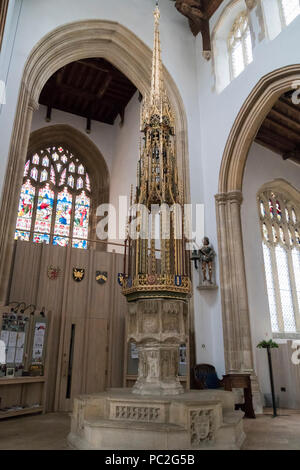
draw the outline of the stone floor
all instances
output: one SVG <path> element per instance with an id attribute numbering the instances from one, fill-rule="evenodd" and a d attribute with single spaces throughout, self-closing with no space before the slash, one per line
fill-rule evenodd
<path id="1" fill-rule="evenodd" d="M 5 420 L 0 422 L 0 450 L 13 450 L 17 449 L 24 450 L 61 450 L 68 449 L 67 436 L 70 425 L 70 419 L 68 413 L 52 413 L 45 415 L 38 415 Z M 275 419 L 273 418 L 270 410 L 265 410 L 265 414 L 258 416 L 256 420 L 244 419 L 244 428 L 247 436 L 243 446 L 243 450 L 259 450 L 263 449 L 270 450 L 300 450 L 300 410 L 279 410 L 279 416 Z"/>

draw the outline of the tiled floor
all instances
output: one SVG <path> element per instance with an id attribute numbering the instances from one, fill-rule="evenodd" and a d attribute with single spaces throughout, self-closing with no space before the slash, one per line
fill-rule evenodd
<path id="1" fill-rule="evenodd" d="M 65 413 L 52 413 L 45 415 L 39 415 L 9 419 L 5 421 L 0 421 L 0 450 L 13 450 L 17 449 L 24 450 L 61 450 L 68 449 L 67 436 L 70 426 L 70 421 L 69 414 Z M 279 410 L 279 417 L 273 418 L 270 410 L 266 410 L 264 415 L 257 416 L 256 420 L 244 419 L 244 428 L 247 436 L 243 446 L 244 450 L 264 449 L 269 450 L 300 450 L 300 410 L 296 411 L 292 410 Z"/>

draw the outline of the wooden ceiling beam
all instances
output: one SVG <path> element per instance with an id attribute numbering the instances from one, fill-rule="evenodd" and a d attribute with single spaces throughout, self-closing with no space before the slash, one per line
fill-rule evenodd
<path id="1" fill-rule="evenodd" d="M 91 101 L 96 100 L 100 100 L 100 98 L 95 94 L 86 90 L 84 90 L 65 84 L 60 84 L 58 88 L 60 94 L 71 95 L 75 96 Z M 109 101 L 102 98 L 101 97 L 101 101 L 106 101 L 108 105 L 109 104 L 126 104 L 127 105 L 126 99 L 124 100 L 110 98 Z M 50 94 L 50 95 L 55 92 L 55 87 L 54 87 L 47 85 L 44 87 L 45 94 Z"/>
<path id="2" fill-rule="evenodd" d="M 262 141 L 268 144 L 272 147 L 271 150 L 282 155 L 288 151 L 296 150 L 295 149 L 296 145 L 294 143 L 290 142 L 286 139 L 276 134 L 267 128 L 265 128 L 263 124 L 256 136 L 255 141 Z"/>
<path id="3" fill-rule="evenodd" d="M 264 122 L 263 123 L 263 127 L 267 128 L 273 131 L 274 134 L 278 134 L 287 140 L 291 140 L 295 145 L 300 144 L 300 134 L 283 125 L 276 122 L 271 119 L 268 115 Z"/>
<path id="4" fill-rule="evenodd" d="M 282 124 L 288 128 L 296 132 L 300 132 L 300 122 L 298 122 L 293 119 L 287 115 L 280 112 L 273 108 L 269 113 L 268 115 L 272 120 L 278 122 L 276 123 Z"/>
<path id="5" fill-rule="evenodd" d="M 299 107 L 296 106 L 291 102 L 287 100 L 280 98 L 275 104 L 272 108 L 283 114 L 288 116 L 295 121 L 300 123 L 300 112 Z"/>
<path id="6" fill-rule="evenodd" d="M 113 79 L 111 74 L 107 74 L 107 76 L 105 80 L 103 82 L 97 93 L 97 98 L 100 99 L 104 96 Z"/>

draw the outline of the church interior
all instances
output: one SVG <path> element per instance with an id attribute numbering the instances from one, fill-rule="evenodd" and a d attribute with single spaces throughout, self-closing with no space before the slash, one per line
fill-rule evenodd
<path id="1" fill-rule="evenodd" d="M 166 451 L 231 450 L 300 450 L 300 49 L 300 0 L 47 0 L 0 0 L 0 8 L 0 364 L 0 450 L 162 450 Z"/>

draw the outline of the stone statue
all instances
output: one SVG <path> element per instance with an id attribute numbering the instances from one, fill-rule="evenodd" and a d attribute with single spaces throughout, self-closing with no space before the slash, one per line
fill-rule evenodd
<path id="1" fill-rule="evenodd" d="M 201 248 L 199 250 L 199 255 L 202 267 L 203 281 L 203 283 L 209 282 L 210 284 L 214 283 L 212 282 L 213 268 L 213 263 L 215 255 L 215 251 L 214 250 L 210 244 L 209 239 L 208 237 L 204 237 L 203 240 L 203 244 Z"/>

